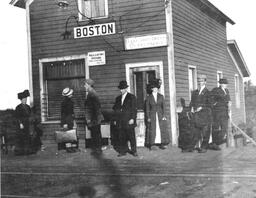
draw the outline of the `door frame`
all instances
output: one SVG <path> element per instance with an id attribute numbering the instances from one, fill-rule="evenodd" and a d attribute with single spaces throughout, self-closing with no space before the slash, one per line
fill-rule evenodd
<path id="1" fill-rule="evenodd" d="M 160 78 L 162 82 L 162 85 L 159 90 L 162 95 L 165 95 L 164 88 L 164 83 L 163 66 L 163 61 L 156 61 L 152 62 L 145 62 L 129 63 L 125 64 L 126 74 L 126 80 L 129 86 L 130 84 L 131 86 L 131 80 L 129 79 L 133 78 L 130 76 L 130 69 L 135 68 L 150 67 L 154 68 L 156 65 L 159 69 L 159 72 Z M 128 88 L 129 93 L 131 90 L 130 85 Z"/>

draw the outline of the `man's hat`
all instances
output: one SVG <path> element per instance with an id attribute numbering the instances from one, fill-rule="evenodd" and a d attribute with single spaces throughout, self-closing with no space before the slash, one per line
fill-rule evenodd
<path id="1" fill-rule="evenodd" d="M 91 78 L 87 79 L 86 78 L 85 83 L 91 86 L 93 86 L 95 82 L 91 79 L 89 79 Z"/>
<path id="2" fill-rule="evenodd" d="M 69 96 L 73 94 L 73 89 L 71 89 L 67 87 L 68 88 L 63 89 L 62 94 L 64 96 Z"/>
<path id="3" fill-rule="evenodd" d="M 124 89 L 128 87 L 129 87 L 127 83 L 127 81 L 120 81 L 118 87 L 120 89 Z"/>
<path id="4" fill-rule="evenodd" d="M 219 84 L 228 84 L 228 80 L 226 78 L 222 78 L 219 80 Z"/>
<path id="5" fill-rule="evenodd" d="M 17 94 L 18 95 L 18 99 L 22 100 L 24 98 L 28 98 L 26 97 L 30 96 L 29 90 L 24 90 L 24 91 Z"/>

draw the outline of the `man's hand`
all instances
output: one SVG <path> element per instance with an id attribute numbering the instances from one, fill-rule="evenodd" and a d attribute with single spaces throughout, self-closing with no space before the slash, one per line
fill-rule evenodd
<path id="1" fill-rule="evenodd" d="M 24 126 L 21 122 L 20 125 L 20 129 L 24 129 Z"/>
<path id="2" fill-rule="evenodd" d="M 134 123 L 134 119 L 130 119 L 128 123 L 129 123 L 129 125 L 135 124 Z"/>
<path id="3" fill-rule="evenodd" d="M 67 123 L 66 125 L 65 123 L 63 126 L 64 129 L 67 129 L 68 127 Z"/>
<path id="4" fill-rule="evenodd" d="M 166 117 L 163 117 L 162 120 L 166 120 Z"/>
<path id="5" fill-rule="evenodd" d="M 201 111 L 202 109 L 201 105 L 200 107 L 197 108 L 196 111 L 197 112 Z"/>

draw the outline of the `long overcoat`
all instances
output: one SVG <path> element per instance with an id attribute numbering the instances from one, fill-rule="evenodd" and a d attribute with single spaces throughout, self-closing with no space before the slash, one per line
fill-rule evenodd
<path id="1" fill-rule="evenodd" d="M 215 116 L 220 116 L 225 118 L 228 119 L 229 117 L 228 113 L 229 109 L 228 104 L 231 100 L 230 98 L 229 91 L 228 89 L 225 89 L 225 93 L 221 87 L 215 87 L 211 92 L 211 98 L 213 106 L 213 112 Z"/>
<path id="2" fill-rule="evenodd" d="M 162 94 L 158 93 L 157 96 L 157 103 L 155 100 L 153 95 L 151 93 L 148 97 L 147 95 L 146 104 L 146 118 L 151 120 L 149 124 L 149 122 L 147 122 L 147 128 L 146 132 L 145 145 L 152 145 L 155 143 L 156 131 L 156 112 L 158 115 L 159 124 L 161 135 L 161 143 L 164 144 L 168 144 L 170 141 L 169 134 L 167 128 L 167 122 L 166 120 L 162 120 L 165 115 L 165 106 L 164 97 Z"/>
<path id="3" fill-rule="evenodd" d="M 31 109 L 29 105 L 25 104 L 20 104 L 16 107 L 15 111 L 15 115 L 17 122 L 18 127 L 18 131 L 21 131 L 27 134 L 31 133 L 30 132 L 29 130 L 30 122 Z M 25 129 L 20 129 L 20 124 L 23 124 L 24 128 Z"/>
<path id="4" fill-rule="evenodd" d="M 191 109 L 192 108 L 192 106 L 195 111 L 198 107 L 202 107 L 202 111 L 201 109 L 200 111 L 195 113 L 197 117 L 196 121 L 195 119 L 196 125 L 200 125 L 202 126 L 210 124 L 212 122 L 211 105 L 211 95 L 209 90 L 205 87 L 199 95 L 199 89 L 194 90 L 192 93 L 190 105 Z M 197 123 L 198 122 L 200 123 Z"/>
<path id="5" fill-rule="evenodd" d="M 137 110 L 136 98 L 133 94 L 127 93 L 122 105 L 121 99 L 122 97 L 121 95 L 117 97 L 116 98 L 115 103 L 113 107 L 113 109 L 115 113 L 114 119 L 116 122 L 116 126 L 119 128 L 133 128 L 136 126 Z M 132 119 L 134 120 L 134 124 L 130 125 L 128 121 Z"/>
<path id="6" fill-rule="evenodd" d="M 96 91 L 94 90 L 92 90 L 88 92 L 84 105 L 85 105 L 85 117 L 86 123 L 88 127 L 89 128 L 98 125 L 99 125 L 102 123 L 100 122 L 104 120 L 104 118 L 102 113 L 100 101 Z"/>
<path id="7" fill-rule="evenodd" d="M 61 104 L 61 126 L 64 126 L 62 125 L 67 124 L 69 129 L 72 129 L 74 124 L 74 104 L 71 98 L 65 96 Z"/>

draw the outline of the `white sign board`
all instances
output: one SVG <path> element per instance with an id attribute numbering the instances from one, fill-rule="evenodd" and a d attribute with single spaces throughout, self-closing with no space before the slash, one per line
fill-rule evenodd
<path id="1" fill-rule="evenodd" d="M 80 27 L 75 27 L 74 30 L 74 37 L 75 39 L 79 38 L 92 37 L 97 36 L 101 36 L 115 34 L 116 32 L 115 27 L 115 23 L 106 23 L 104 24 L 91 25 Z"/>
<path id="2" fill-rule="evenodd" d="M 97 51 L 93 52 L 89 52 L 88 55 L 87 59 L 88 61 L 88 65 L 91 66 L 98 65 L 102 65 L 106 64 L 105 57 L 105 51 Z"/>
<path id="3" fill-rule="evenodd" d="M 125 38 L 125 49 L 128 50 L 140 49 L 147 48 L 159 47 L 163 46 L 167 46 L 168 42 L 167 41 L 167 34 L 163 33 L 163 34 L 150 35 L 142 36 L 137 36 L 129 37 Z"/>

